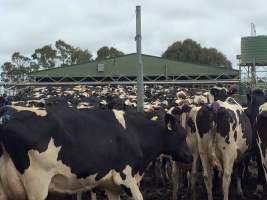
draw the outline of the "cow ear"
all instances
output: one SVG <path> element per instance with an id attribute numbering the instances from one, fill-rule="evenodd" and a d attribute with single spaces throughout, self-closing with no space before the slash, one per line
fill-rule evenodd
<path id="1" fill-rule="evenodd" d="M 165 125 L 168 130 L 171 131 L 177 130 L 177 125 L 176 118 L 172 115 L 168 113 L 165 115 Z"/>

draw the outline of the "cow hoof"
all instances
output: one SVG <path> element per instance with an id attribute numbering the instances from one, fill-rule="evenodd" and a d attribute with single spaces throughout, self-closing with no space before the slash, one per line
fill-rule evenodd
<path id="1" fill-rule="evenodd" d="M 259 199 L 263 199 L 263 192 L 257 191 L 252 194 Z"/>
<path id="2" fill-rule="evenodd" d="M 261 185 L 257 185 L 256 191 L 253 193 L 253 195 L 260 199 L 264 198 L 263 197 L 263 186 Z"/>
<path id="3" fill-rule="evenodd" d="M 239 199 L 244 200 L 246 199 L 244 195 L 245 194 L 238 194 Z"/>
<path id="4" fill-rule="evenodd" d="M 255 192 L 253 195 L 259 199 L 263 199 L 263 194 L 259 192 Z"/>

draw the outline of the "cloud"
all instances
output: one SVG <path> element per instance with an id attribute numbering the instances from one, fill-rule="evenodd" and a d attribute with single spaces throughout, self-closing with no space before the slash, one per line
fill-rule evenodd
<path id="1" fill-rule="evenodd" d="M 236 62 L 235 56 L 240 53 L 240 37 L 250 35 L 250 23 L 255 22 L 258 34 L 262 35 L 267 33 L 267 28 L 265 20 L 267 16 L 266 8 L 264 0 L 257 0 L 253 1 L 243 0 L 226 0 L 222 1 L 216 0 L 190 0 L 186 1 L 168 0 L 163 1 L 159 0 L 91 0 L 90 1 L 82 0 L 71 1 L 65 0 L 29 0 L 25 1 L 17 0 L 0 0 L 0 24 L 1 28 L 0 37 L 0 63 L 9 60 L 13 52 L 18 51 L 25 55 L 31 56 L 35 49 L 47 44 L 53 44 L 57 39 L 62 39 L 75 46 L 88 49 L 94 53 L 99 48 L 105 45 L 113 46 L 127 53 L 135 52 L 135 5 L 142 5 L 142 18 L 143 52 L 147 54 L 160 55 L 169 45 L 178 40 L 183 40 L 187 38 L 192 38 L 198 42 L 203 46 L 210 47 L 214 47 L 221 51 L 235 64 Z"/>

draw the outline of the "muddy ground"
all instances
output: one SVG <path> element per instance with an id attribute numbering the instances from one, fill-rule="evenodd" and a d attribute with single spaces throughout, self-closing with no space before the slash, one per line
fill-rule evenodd
<path id="1" fill-rule="evenodd" d="M 156 180 L 154 175 L 150 172 L 151 173 L 146 173 L 141 185 L 141 191 L 144 197 L 144 200 L 170 200 L 172 195 L 172 191 L 171 190 L 172 186 L 170 181 L 162 181 Z M 265 187 L 263 196 L 260 198 L 252 194 L 255 190 L 256 186 L 256 178 L 252 176 L 248 176 L 250 177 L 243 181 L 243 187 L 245 195 L 245 200 L 267 200 L 267 191 Z M 207 199 L 206 191 L 202 177 L 201 178 L 201 174 L 198 179 L 197 188 L 197 200 L 203 200 Z M 50 194 L 47 200 L 76 200 L 76 196 L 65 196 Z M 233 177 L 230 192 L 230 196 L 229 200 L 241 199 L 236 193 L 235 179 Z M 178 200 L 187 200 L 191 199 L 189 194 L 185 186 L 178 194 Z M 221 200 L 222 198 L 221 186 L 219 184 L 214 191 L 214 200 Z M 97 191 L 97 200 L 107 200 L 107 199 L 103 191 Z M 83 200 L 90 200 L 89 194 L 83 194 Z M 128 198 L 124 195 L 121 199 L 125 200 Z"/>

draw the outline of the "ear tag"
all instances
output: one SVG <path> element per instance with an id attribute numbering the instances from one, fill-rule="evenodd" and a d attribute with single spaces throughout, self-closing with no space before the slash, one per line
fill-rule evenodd
<path id="1" fill-rule="evenodd" d="M 211 104 L 212 109 L 214 112 L 218 112 L 218 111 L 220 108 L 220 104 L 217 102 L 215 102 Z"/>

